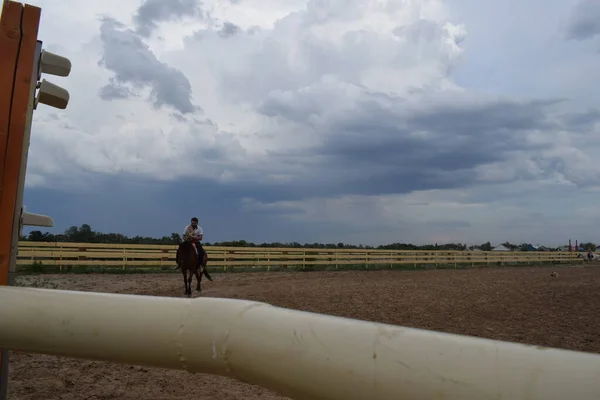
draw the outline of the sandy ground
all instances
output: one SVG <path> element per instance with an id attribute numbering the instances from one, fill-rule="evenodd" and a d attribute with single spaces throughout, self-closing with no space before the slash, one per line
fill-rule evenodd
<path id="1" fill-rule="evenodd" d="M 344 272 L 300 272 L 213 274 L 214 282 L 203 281 L 203 296 L 238 298 L 262 301 L 284 307 L 401 325 L 533 344 L 600 353 L 600 267 L 554 267 L 453 270 Z M 285 399 L 270 391 L 222 377 L 158 369 L 127 366 L 101 362 L 81 361 L 65 358 L 13 352 L 11 356 L 9 398 L 14 400 L 37 399 L 197 399 L 202 400 Z M 180 297 L 183 293 L 183 284 L 179 274 L 97 275 L 47 275 L 24 278 L 34 285 L 66 289 Z M 552 271 L 558 271 L 559 277 L 550 277 Z"/>

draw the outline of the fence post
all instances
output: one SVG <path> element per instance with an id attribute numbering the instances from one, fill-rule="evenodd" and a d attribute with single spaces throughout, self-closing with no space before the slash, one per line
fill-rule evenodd
<path id="1" fill-rule="evenodd" d="M 166 256 L 162 256 L 160 262 L 161 260 L 160 267 L 163 268 L 161 267 L 166 266 L 162 263 L 167 262 L 168 264 L 169 260 L 169 256 L 168 255 L 170 250 L 168 249 L 161 249 L 161 253 L 165 254 L 166 252 Z"/>
<path id="2" fill-rule="evenodd" d="M 79 247 L 78 250 L 78 252 L 87 252 L 87 248 L 83 247 Z M 78 260 L 87 260 L 87 256 L 78 255 Z"/>
<path id="3" fill-rule="evenodd" d="M 303 263 L 303 270 L 305 270 L 307 266 L 306 265 L 306 251 L 304 250 L 302 251 Z"/>
<path id="4" fill-rule="evenodd" d="M 230 262 L 235 261 L 235 252 L 231 250 L 230 249 L 227 253 L 227 254 L 229 257 L 227 258 L 227 262 Z M 225 265 L 224 268 L 225 271 L 232 272 L 233 270 L 233 266 L 227 265 Z"/>
<path id="5" fill-rule="evenodd" d="M 270 266 L 271 268 L 270 259 L 270 251 L 267 247 L 266 251 L 267 267 L 267 271 L 270 272 Z"/>

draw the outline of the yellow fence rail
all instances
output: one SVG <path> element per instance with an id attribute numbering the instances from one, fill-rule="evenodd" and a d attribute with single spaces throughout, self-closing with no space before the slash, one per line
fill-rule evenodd
<path id="1" fill-rule="evenodd" d="M 528 264 L 572 263 L 577 261 L 577 253 L 561 252 L 453 251 L 345 249 L 302 248 L 224 247 L 206 246 L 210 267 L 221 267 L 225 270 L 244 267 L 261 268 L 314 267 L 344 268 L 351 266 L 377 267 L 412 266 L 466 266 Z M 36 263 L 45 266 L 65 267 L 82 266 L 97 266 L 133 268 L 175 267 L 175 255 L 177 246 L 173 245 L 107 244 L 101 243 L 35 242 L 19 242 L 17 265 L 32 265 Z"/>

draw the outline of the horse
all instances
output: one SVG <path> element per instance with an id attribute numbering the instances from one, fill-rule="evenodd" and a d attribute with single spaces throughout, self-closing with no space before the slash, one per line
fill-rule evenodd
<path id="1" fill-rule="evenodd" d="M 199 273 L 199 263 L 197 254 L 193 242 L 185 241 L 179 245 L 176 256 L 177 267 L 181 269 L 183 275 L 185 291 L 185 295 L 191 297 L 192 293 L 191 284 L 193 276 L 195 275 L 197 282 L 196 291 L 201 292 L 201 276 Z"/>
<path id="2" fill-rule="evenodd" d="M 176 253 L 176 261 L 177 265 L 174 269 L 181 268 L 184 280 L 185 291 L 185 295 L 191 296 L 191 282 L 194 275 L 196 276 L 197 284 L 196 291 L 200 293 L 201 291 L 201 285 L 202 275 L 205 275 L 212 282 L 212 278 L 206 269 L 206 265 L 208 257 L 205 251 L 201 263 L 198 262 L 198 254 L 194 243 L 190 241 L 184 241 L 180 243 Z"/>

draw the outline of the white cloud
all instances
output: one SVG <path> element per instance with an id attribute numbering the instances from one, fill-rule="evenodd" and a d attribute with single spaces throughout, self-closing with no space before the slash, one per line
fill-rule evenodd
<path id="1" fill-rule="evenodd" d="M 73 61 L 73 73 L 64 86 L 71 91 L 72 99 L 68 109 L 61 113 L 61 122 L 77 128 L 68 133 L 55 134 L 60 128 L 55 121 L 43 119 L 48 111 L 36 111 L 36 127 L 41 133 L 34 137 L 32 148 L 58 145 L 73 163 L 64 172 L 80 167 L 100 172 L 154 173 L 157 177 L 185 175 L 184 158 L 213 142 L 239 142 L 248 155 L 264 156 L 268 150 L 296 148 L 298 140 L 307 147 L 315 143 L 305 126 L 281 125 L 254 112 L 261 103 L 273 96 L 284 96 L 291 91 L 306 91 L 321 104 L 324 112 L 335 112 L 336 104 L 345 99 L 339 89 L 345 88 L 358 94 L 362 90 L 384 90 L 396 94 L 430 85 L 443 86 L 445 66 L 461 53 L 456 43 L 464 36 L 464 28 L 435 20 L 443 18 L 442 3 L 438 1 L 416 2 L 344 2 L 345 14 L 334 13 L 340 5 L 336 2 L 284 2 L 275 7 L 262 1 L 262 9 L 272 10 L 259 21 L 245 12 L 257 5 L 249 2 L 234 4 L 223 2 L 208 3 L 205 8 L 215 20 L 198 22 L 208 28 L 185 40 L 185 49 L 170 51 L 146 55 L 130 45 L 132 41 L 141 43 L 145 40 L 132 32 L 115 35 L 124 29 L 99 20 L 103 15 L 114 16 L 122 23 L 129 24 L 135 11 L 134 3 L 107 4 L 105 8 L 89 7 L 66 1 L 60 7 L 40 2 L 47 12 L 43 31 L 50 49 L 58 39 L 51 33 L 58 25 L 65 29 L 76 14 L 87 26 L 79 37 L 87 38 L 80 49 L 73 49 L 68 43 L 72 33 L 59 39 Z M 170 70 L 188 78 L 193 88 L 192 102 L 205 110 L 196 117 L 213 121 L 218 125 L 199 130 L 168 117 L 169 109 L 155 109 L 146 102 L 149 90 L 159 91 L 184 89 L 180 82 L 170 83 L 168 75 Z M 97 94 L 108 86 L 112 76 L 135 83 L 121 93 L 134 92 L 138 96 L 126 100 L 102 101 Z M 220 20 L 226 20 L 242 27 L 262 26 L 258 30 L 224 39 L 209 27 Z M 179 24 L 166 22 L 158 24 L 158 35 L 180 38 Z M 235 159 L 222 160 L 236 167 L 247 167 L 248 161 L 237 163 Z M 323 84 L 328 85 L 330 102 L 321 97 Z M 36 163 L 31 163 L 31 174 L 44 175 Z M 106 39 L 102 47 L 97 35 L 102 27 Z M 54 13 L 65 11 L 66 21 L 59 21 Z M 152 39 L 147 42 L 152 53 L 159 42 Z M 181 100 L 173 103 L 190 110 Z M 116 75 L 104 70 L 103 65 L 112 68 Z M 322 62 L 327 53 L 331 59 Z"/>

